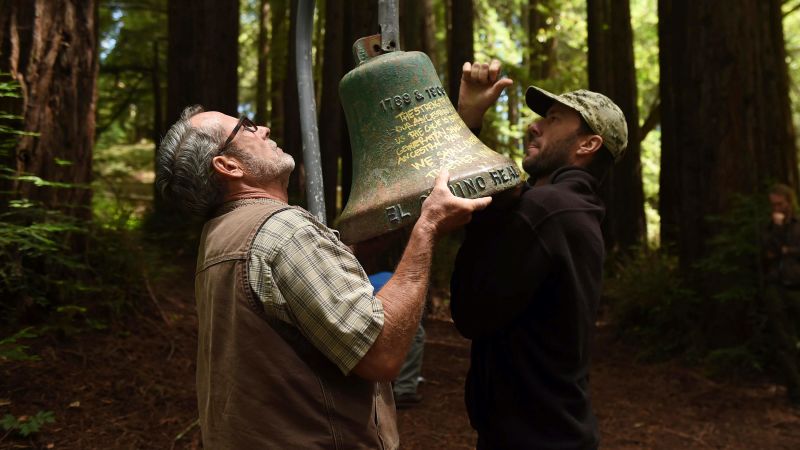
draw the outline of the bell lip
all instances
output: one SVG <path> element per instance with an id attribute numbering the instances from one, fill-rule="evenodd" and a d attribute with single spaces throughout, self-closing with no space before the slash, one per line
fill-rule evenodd
<path id="1" fill-rule="evenodd" d="M 333 227 L 339 231 L 342 241 L 346 244 L 356 244 L 415 224 L 421 213 L 422 201 L 417 200 L 429 194 L 433 187 L 420 191 L 399 198 L 396 198 L 378 205 L 373 208 L 347 216 L 349 202 L 334 222 Z M 380 212 L 393 205 L 400 205 L 405 212 L 411 213 L 411 218 L 400 222 L 395 226 L 379 221 L 378 218 L 383 217 Z M 521 177 L 514 183 L 489 187 L 476 196 L 460 197 L 472 199 L 493 196 L 519 186 L 523 181 Z M 470 175 L 457 178 L 451 178 L 450 185 L 469 179 Z M 375 220 L 369 220 L 369 216 L 375 216 Z M 355 224 L 360 224 L 356 229 Z"/>

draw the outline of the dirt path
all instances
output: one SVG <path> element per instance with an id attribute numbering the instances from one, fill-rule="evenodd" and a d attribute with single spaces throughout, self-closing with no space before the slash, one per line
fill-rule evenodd
<path id="1" fill-rule="evenodd" d="M 800 449 L 800 413 L 786 406 L 783 393 L 771 385 L 745 386 L 713 382 L 695 371 L 684 368 L 675 363 L 644 365 L 634 362 L 632 350 L 611 339 L 610 329 L 599 328 L 594 362 L 591 374 L 591 387 L 602 436 L 602 449 L 693 449 L 714 448 L 737 449 Z M 457 335 L 450 323 L 439 321 L 428 321 L 423 374 L 429 381 L 420 388 L 425 400 L 419 408 L 400 411 L 398 420 L 405 448 L 422 449 L 445 448 L 451 449 L 474 448 L 475 436 L 468 424 L 462 398 L 464 375 L 469 360 L 468 343 Z"/>
<path id="2" fill-rule="evenodd" d="M 165 314 L 168 326 L 152 305 L 115 332 L 83 334 L 64 342 L 40 341 L 35 348 L 42 360 L 0 365 L 0 416 L 8 413 L 18 416 L 51 409 L 57 419 L 31 440 L 5 436 L 0 443 L 0 448 L 117 449 L 199 448 L 193 387 L 196 323 L 193 304 L 188 300 L 185 287 L 167 286 L 159 291 L 157 299 Z M 683 448 L 780 449 L 800 448 L 800 413 L 785 406 L 781 390 L 769 385 L 743 386 L 710 381 L 696 372 L 672 363 L 645 365 L 634 362 L 632 350 L 612 340 L 607 329 L 599 329 L 592 375 L 592 390 L 605 449 L 674 449 Z M 425 401 L 417 408 L 398 412 L 403 449 L 450 449 L 473 448 L 475 435 L 468 425 L 461 392 L 469 359 L 468 342 L 459 337 L 449 322 L 429 319 L 423 373 L 428 381 L 420 387 Z"/>

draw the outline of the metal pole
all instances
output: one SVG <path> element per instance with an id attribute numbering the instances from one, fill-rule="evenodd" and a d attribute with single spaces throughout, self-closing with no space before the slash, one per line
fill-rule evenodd
<path id="1" fill-rule="evenodd" d="M 381 47 L 384 52 L 390 52 L 400 50 L 399 41 L 399 16 L 397 0 L 378 0 L 379 6 L 379 21 L 381 36 Z"/>
<path id="2" fill-rule="evenodd" d="M 314 0 L 299 0 L 298 4 L 296 30 L 295 36 L 297 76 L 304 161 L 306 172 L 307 195 L 309 210 L 321 223 L 326 224 L 326 216 L 317 119 L 311 61 L 311 45 L 313 29 L 313 20 L 315 4 Z"/>

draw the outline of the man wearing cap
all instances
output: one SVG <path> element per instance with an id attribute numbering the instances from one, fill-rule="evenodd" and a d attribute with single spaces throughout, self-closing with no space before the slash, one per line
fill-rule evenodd
<path id="1" fill-rule="evenodd" d="M 590 342 L 601 288 L 604 248 L 600 225 L 605 211 L 597 186 L 607 170 L 622 156 L 627 143 L 627 129 L 623 112 L 603 94 L 582 90 L 556 95 L 532 86 L 526 93 L 526 104 L 542 118 L 529 125 L 523 167 L 530 177 L 527 183 L 480 214 L 476 214 L 457 257 L 451 284 L 451 312 L 458 331 L 472 341 L 470 370 L 467 377 L 465 397 L 471 424 L 478 432 L 477 448 L 592 449 L 599 445 L 598 423 L 592 412 L 588 383 Z M 483 115 L 511 80 L 498 78 L 500 63 L 494 60 L 491 64 L 464 64 L 458 109 L 470 129 L 479 129 Z"/>

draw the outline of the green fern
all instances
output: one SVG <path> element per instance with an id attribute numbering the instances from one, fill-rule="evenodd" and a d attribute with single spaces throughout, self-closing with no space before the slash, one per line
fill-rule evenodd
<path id="1" fill-rule="evenodd" d="M 46 424 L 55 422 L 55 414 L 51 411 L 40 411 L 32 416 L 24 416 L 16 417 L 10 414 L 6 414 L 0 421 L 0 425 L 8 432 L 14 432 L 23 437 L 27 437 L 34 433 L 38 433 L 42 428 Z"/>

